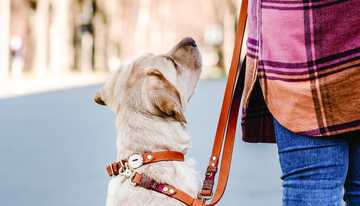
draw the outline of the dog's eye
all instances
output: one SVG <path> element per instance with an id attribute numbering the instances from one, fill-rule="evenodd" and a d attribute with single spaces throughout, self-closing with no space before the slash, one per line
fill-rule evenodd
<path id="1" fill-rule="evenodd" d="M 179 67 L 178 66 L 175 61 L 171 58 L 169 58 L 170 62 L 171 60 L 175 68 Z"/>

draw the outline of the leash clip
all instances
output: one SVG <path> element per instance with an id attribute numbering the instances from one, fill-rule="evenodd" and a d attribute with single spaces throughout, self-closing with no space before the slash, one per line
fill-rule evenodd
<path id="1" fill-rule="evenodd" d="M 212 192 L 210 196 L 204 196 L 201 194 L 201 190 L 197 195 L 197 198 L 203 202 L 205 204 L 207 200 L 209 200 L 213 197 L 213 193 Z"/>

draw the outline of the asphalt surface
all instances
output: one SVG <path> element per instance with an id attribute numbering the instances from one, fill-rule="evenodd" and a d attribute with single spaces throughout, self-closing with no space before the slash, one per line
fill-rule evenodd
<path id="1" fill-rule="evenodd" d="M 0 206 L 17 206 L 21 205 L 36 206 L 94 206 L 105 205 L 109 178 L 105 169 L 108 163 L 116 161 L 116 148 L 115 115 L 110 109 L 98 105 L 93 102 L 93 93 L 102 86 L 95 85 L 85 87 L 0 99 Z M 276 145 L 264 144 L 249 144 L 241 141 L 240 129 L 238 129 L 228 186 L 223 197 L 217 206 L 277 206 L 281 205 L 282 190 L 280 177 L 281 173 L 279 165 Z M 218 119 L 220 112 L 226 80 L 202 80 L 199 84 L 198 88 L 189 104 L 185 115 L 188 121 L 187 129 L 193 139 L 193 145 L 186 157 L 194 157 L 198 162 L 197 167 L 202 179 L 210 156 Z"/>

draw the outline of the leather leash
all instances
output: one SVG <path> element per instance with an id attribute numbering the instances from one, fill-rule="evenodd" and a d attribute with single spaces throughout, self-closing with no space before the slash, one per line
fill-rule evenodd
<path id="1" fill-rule="evenodd" d="M 234 143 L 239 109 L 244 86 L 245 76 L 245 60 L 243 63 L 238 73 L 240 56 L 244 34 L 246 24 L 247 14 L 248 0 L 242 0 L 240 11 L 238 24 L 233 55 L 228 78 L 218 125 L 211 157 L 206 171 L 202 191 L 199 193 L 198 198 L 203 200 L 204 204 L 206 200 L 213 198 L 209 206 L 215 205 L 220 200 L 224 193 L 226 187 L 229 174 L 233 148 Z M 214 195 L 212 198 L 215 176 L 218 169 L 218 165 L 225 134 L 226 129 L 226 134 L 223 153 L 221 162 L 220 173 L 218 180 L 218 184 Z"/>

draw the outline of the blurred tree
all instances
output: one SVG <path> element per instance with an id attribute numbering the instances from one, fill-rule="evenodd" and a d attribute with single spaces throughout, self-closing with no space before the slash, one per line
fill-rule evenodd
<path id="1" fill-rule="evenodd" d="M 11 1 L 11 35 L 15 34 L 23 39 L 24 43 L 23 51 L 25 56 L 25 71 L 31 62 L 31 69 L 37 76 L 53 75 L 53 76 L 75 70 L 91 72 L 92 70 L 101 71 L 114 70 L 118 68 L 121 62 L 127 62 L 144 52 L 163 53 L 182 38 L 186 36 L 193 37 L 202 50 L 206 61 L 211 63 L 204 66 L 205 70 L 217 64 L 218 68 L 228 68 L 233 50 L 237 10 L 240 0 L 184 0 L 180 1 L 166 0 L 11 0 L 2 0 L 1 5 Z M 212 44 L 204 45 L 204 32 L 209 26 L 221 33 L 221 40 Z M 9 45 L 9 37 L 5 37 L 8 32 L 3 32 L 8 27 L 7 20 L 6 5 L 1 7 L 1 21 L 3 25 L 1 35 L 5 35 L 0 41 L 4 44 Z M 3 54 L 10 52 L 8 46 L 2 48 L 1 58 L 6 60 L 0 62 L 5 66 L 7 57 Z M 2 73 L 8 72 L 8 69 L 1 69 Z M 4 77 L 9 75 L 0 75 Z"/>
<path id="2" fill-rule="evenodd" d="M 53 76 L 57 76 L 61 73 L 68 72 L 73 68 L 74 54 L 72 35 L 73 33 L 73 21 L 71 21 L 73 13 L 71 11 L 71 0 L 51 0 L 51 7 L 49 33 L 49 75 Z"/>
<path id="3" fill-rule="evenodd" d="M 7 86 L 9 75 L 9 50 L 10 18 L 10 0 L 4 0 L 0 1 L 0 26 L 1 30 L 0 35 L 0 90 L 2 90 L 3 89 L 6 84 Z"/>
<path id="4" fill-rule="evenodd" d="M 91 73 L 93 69 L 94 58 L 93 53 L 97 49 L 93 47 L 94 41 L 94 26 L 92 21 L 96 10 L 96 5 L 94 0 L 76 0 L 72 2 L 73 22 L 73 44 L 75 53 L 74 58 L 75 58 L 74 65 L 74 69 L 80 71 L 85 74 L 86 73 Z"/>
<path id="5" fill-rule="evenodd" d="M 87 75 L 91 74 L 93 67 L 93 27 L 92 20 L 94 13 L 93 1 L 91 0 L 83 0 L 81 10 L 82 25 L 80 33 L 81 39 L 81 72 L 83 75 Z"/>
<path id="6" fill-rule="evenodd" d="M 216 22 L 222 26 L 223 30 L 223 42 L 218 45 L 214 45 L 219 57 L 218 67 L 224 68 L 228 74 L 230 66 L 233 50 L 235 40 L 235 36 L 237 20 L 237 14 L 240 3 L 239 0 L 211 0 L 212 4 L 214 11 L 215 9 L 215 14 Z"/>
<path id="7" fill-rule="evenodd" d="M 197 40 L 198 44 L 202 46 L 203 34 L 205 26 L 210 23 L 214 23 L 213 13 L 214 9 L 205 9 L 210 2 L 203 0 L 185 0 L 181 1 L 163 0 L 124 0 L 120 1 L 114 0 L 97 0 L 97 6 L 102 5 L 100 9 L 105 11 L 106 15 L 106 24 L 108 32 L 107 55 L 109 59 L 113 56 L 118 57 L 123 61 L 128 61 L 141 53 L 150 51 L 156 53 L 166 52 L 169 48 L 183 37 L 190 36 Z"/>
<path id="8" fill-rule="evenodd" d="M 31 57 L 31 52 L 30 52 L 32 47 L 30 37 L 30 30 L 29 23 L 30 9 L 31 9 L 29 0 L 11 0 L 11 5 L 10 28 L 10 41 L 15 38 L 21 37 L 19 38 L 21 38 L 23 42 L 23 47 L 22 45 L 21 51 L 17 51 L 17 55 L 22 57 L 24 61 L 24 70 L 28 70 L 30 69 Z"/>
<path id="9" fill-rule="evenodd" d="M 135 43 L 134 47 L 136 48 L 135 52 L 141 54 L 145 52 L 146 52 L 146 48 L 149 38 L 147 38 L 149 35 L 148 30 L 151 12 L 151 0 L 140 0 L 139 5 L 139 9 L 137 13 L 138 14 L 137 19 L 135 31 L 134 30 L 135 39 L 134 43 Z"/>
<path id="10" fill-rule="evenodd" d="M 226 0 L 226 5 L 224 9 L 223 25 L 224 29 L 224 40 L 222 46 L 223 51 L 223 55 L 224 67 L 227 73 L 229 72 L 231 61 L 232 56 L 234 48 L 235 40 L 235 36 L 237 27 L 238 16 L 239 8 L 241 1 L 237 0 Z"/>
<path id="11" fill-rule="evenodd" d="M 47 74 L 48 62 L 48 39 L 49 17 L 49 11 L 50 9 L 49 0 L 38 0 L 36 6 L 35 23 L 34 40 L 34 54 L 33 58 L 34 58 L 33 70 L 37 76 L 44 76 Z"/>
<path id="12" fill-rule="evenodd" d="M 107 42 L 107 28 L 106 9 L 103 1 L 96 0 L 95 5 L 95 9 L 94 16 L 92 22 L 94 26 L 93 32 L 94 38 L 94 70 L 99 71 L 107 71 L 108 66 L 107 63 L 107 56 L 106 52 Z"/>

